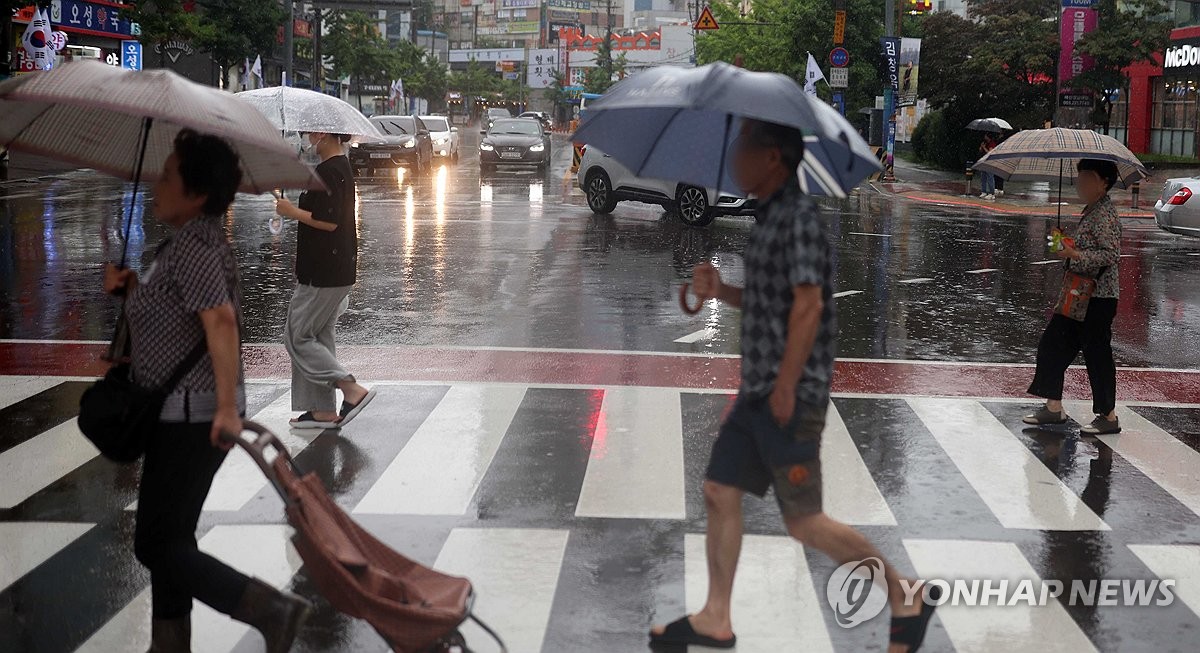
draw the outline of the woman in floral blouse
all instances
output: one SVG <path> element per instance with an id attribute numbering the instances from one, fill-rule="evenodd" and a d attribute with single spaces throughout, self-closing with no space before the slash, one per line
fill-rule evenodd
<path id="1" fill-rule="evenodd" d="M 1088 304 L 1085 320 L 1081 322 L 1056 313 L 1047 325 L 1038 347 L 1036 372 L 1028 393 L 1047 399 L 1046 405 L 1039 411 L 1024 418 L 1025 423 L 1036 425 L 1065 423 L 1068 418 L 1061 402 L 1065 372 L 1082 350 L 1093 396 L 1094 420 L 1081 431 L 1088 435 L 1118 433 L 1121 429 L 1115 410 L 1116 390 L 1116 368 L 1111 346 L 1113 322 L 1116 314 L 1119 294 L 1119 267 L 1121 227 L 1117 211 L 1108 194 L 1119 175 L 1116 165 L 1109 161 L 1085 159 L 1078 163 L 1077 193 L 1086 206 L 1074 238 L 1074 247 L 1066 246 L 1056 254 L 1065 260 L 1071 272 L 1098 279 L 1096 288 Z"/>

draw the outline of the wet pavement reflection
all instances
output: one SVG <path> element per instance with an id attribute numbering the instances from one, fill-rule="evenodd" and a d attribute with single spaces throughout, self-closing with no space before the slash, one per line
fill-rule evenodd
<path id="1" fill-rule="evenodd" d="M 547 176 L 531 171 L 502 171 L 481 178 L 471 157 L 421 177 L 401 171 L 359 181 L 357 207 L 360 239 L 359 278 L 338 337 L 347 344 L 501 346 L 737 353 L 737 312 L 711 305 L 693 319 L 680 314 L 674 291 L 698 261 L 714 260 L 732 283 L 741 281 L 741 256 L 752 222 L 747 218 L 720 218 L 707 229 L 690 229 L 659 208 L 626 202 L 611 216 L 592 216 L 567 173 L 569 147 L 556 142 L 555 165 Z M 839 256 L 840 353 L 842 357 L 1030 362 L 1059 278 L 1057 263 L 1043 264 L 1047 218 L 996 216 L 905 203 L 867 189 L 848 200 L 823 204 Z M 100 263 L 119 258 L 123 209 L 130 197 L 129 186 L 86 171 L 31 182 L 10 182 L 0 187 L 0 338 L 107 340 L 119 306 L 98 293 Z M 1122 301 L 1114 332 L 1117 362 L 1131 366 L 1196 367 L 1200 360 L 1199 242 L 1159 232 L 1147 221 L 1126 221 L 1121 266 Z M 278 236 L 269 231 L 270 196 L 241 196 L 226 221 L 242 267 L 247 342 L 279 342 L 292 284 L 295 226 L 289 223 Z M 144 266 L 167 231 L 137 209 L 130 241 L 131 260 Z"/>

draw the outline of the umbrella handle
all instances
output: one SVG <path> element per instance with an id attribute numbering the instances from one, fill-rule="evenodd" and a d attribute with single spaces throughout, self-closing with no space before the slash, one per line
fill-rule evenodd
<path id="1" fill-rule="evenodd" d="M 700 302 L 693 306 L 689 304 L 688 297 L 688 292 L 690 284 L 685 282 L 680 288 L 679 295 L 679 301 L 681 309 L 688 315 L 696 315 L 703 309 L 703 301 Z"/>

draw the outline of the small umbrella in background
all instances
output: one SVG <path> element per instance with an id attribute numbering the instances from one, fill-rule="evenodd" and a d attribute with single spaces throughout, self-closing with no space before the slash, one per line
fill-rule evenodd
<path id="1" fill-rule="evenodd" d="M 1112 160 L 1117 166 L 1119 175 L 1118 183 L 1122 188 L 1149 176 L 1147 169 L 1129 149 L 1111 137 L 1093 131 L 1055 128 L 1022 131 L 1009 138 L 975 163 L 974 169 L 991 173 L 1006 180 L 1017 181 L 1051 181 L 1057 177 L 1059 186 L 1057 224 L 1061 227 L 1062 188 L 1064 179 L 1073 181 L 1077 176 L 1077 164 L 1082 159 Z"/>
<path id="2" fill-rule="evenodd" d="M 307 89 L 279 86 L 235 93 L 234 97 L 246 102 L 263 114 L 278 131 L 306 133 L 315 132 L 382 138 L 381 134 L 372 123 L 350 104 L 338 98 Z"/>
<path id="3" fill-rule="evenodd" d="M 727 169 L 733 143 L 743 119 L 753 119 L 793 127 L 805 133 L 811 156 L 805 158 L 806 173 L 802 179 L 812 193 L 842 196 L 880 167 L 866 144 L 850 124 L 833 109 L 809 97 L 795 81 L 781 74 L 749 72 L 720 62 L 693 69 L 662 67 L 648 70 L 621 81 L 588 107 L 588 116 L 571 139 L 598 147 L 637 175 L 687 183 L 705 188 L 734 188 Z"/>
<path id="4" fill-rule="evenodd" d="M 971 121 L 967 126 L 968 130 L 985 132 L 1000 133 L 1013 130 L 1011 124 L 1004 120 L 999 118 L 983 118 Z"/>

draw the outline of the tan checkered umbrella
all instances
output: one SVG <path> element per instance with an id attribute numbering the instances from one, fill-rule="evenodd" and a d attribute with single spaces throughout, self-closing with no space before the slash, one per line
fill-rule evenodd
<path id="1" fill-rule="evenodd" d="M 168 70 L 129 71 L 94 61 L 70 62 L 48 72 L 35 73 L 0 82 L 0 143 L 14 150 L 27 151 L 107 173 L 134 182 L 140 167 L 142 181 L 155 181 L 172 149 L 175 136 L 183 127 L 225 138 L 239 155 L 243 174 L 242 192 L 263 193 L 276 188 L 322 188 L 322 184 L 272 124 L 252 106 L 219 89 L 196 84 Z M 139 167 L 140 157 L 144 140 L 144 164 Z"/>

